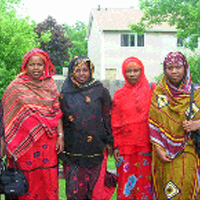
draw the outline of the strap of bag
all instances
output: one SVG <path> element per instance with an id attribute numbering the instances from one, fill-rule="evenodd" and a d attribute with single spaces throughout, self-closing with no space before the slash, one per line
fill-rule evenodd
<path id="1" fill-rule="evenodd" d="M 190 100 L 189 113 L 187 117 L 188 122 L 191 118 L 192 110 L 193 99 L 194 93 L 194 86 L 195 85 L 191 84 L 191 91 Z"/>

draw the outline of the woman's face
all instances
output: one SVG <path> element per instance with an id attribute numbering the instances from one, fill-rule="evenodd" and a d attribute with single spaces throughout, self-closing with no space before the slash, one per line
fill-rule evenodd
<path id="1" fill-rule="evenodd" d="M 84 84 L 89 80 L 90 76 L 90 71 L 88 65 L 85 63 L 83 64 L 76 69 L 73 76 L 74 76 L 74 79 L 80 84 Z"/>
<path id="2" fill-rule="evenodd" d="M 139 81 L 141 73 L 141 71 L 140 67 L 133 65 L 129 65 L 126 70 L 125 73 L 126 80 L 131 84 L 132 84 L 132 85 L 137 83 Z"/>
<path id="3" fill-rule="evenodd" d="M 168 79 L 173 85 L 178 86 L 184 77 L 184 74 L 185 70 L 183 65 L 178 65 L 177 63 L 173 63 L 167 66 L 165 66 L 165 69 L 166 75 Z"/>
<path id="4" fill-rule="evenodd" d="M 43 59 L 38 55 L 35 55 L 31 56 L 26 66 L 27 66 L 27 75 L 34 79 L 34 80 L 38 80 L 43 74 L 43 72 L 45 68 L 45 64 Z"/>

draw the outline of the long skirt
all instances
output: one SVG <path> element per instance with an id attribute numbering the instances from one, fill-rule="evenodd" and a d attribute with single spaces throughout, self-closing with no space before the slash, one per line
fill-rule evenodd
<path id="1" fill-rule="evenodd" d="M 143 200 L 141 199 L 147 200 L 151 200 L 152 198 L 151 169 L 151 154 L 150 152 L 148 153 L 139 152 L 128 155 L 122 154 L 120 163 L 117 163 L 118 186 L 117 193 L 117 199 L 120 200 L 124 200 L 128 199 L 135 200 Z"/>
<path id="2" fill-rule="evenodd" d="M 152 167 L 152 171 L 154 190 L 154 199 L 157 200 L 196 200 L 200 199 L 199 192 L 199 175 L 200 169 L 198 165 L 199 161 L 198 162 L 198 157 L 193 146 L 187 146 L 183 153 L 178 156 L 170 162 L 164 163 L 159 160 L 154 148 L 153 149 Z"/>
<path id="3" fill-rule="evenodd" d="M 24 170 L 24 173 L 28 181 L 29 186 L 29 190 L 22 196 L 17 197 L 20 200 L 34 200 L 32 199 L 41 200 L 58 200 L 58 162 L 56 150 L 55 151 L 57 137 L 49 139 L 45 133 L 38 141 L 34 143 L 34 144 L 29 151 L 20 157 L 17 161 L 20 169 Z M 11 159 L 9 161 L 9 167 L 13 167 Z M 7 199 L 18 199 L 16 198 L 8 197 Z"/>
<path id="4" fill-rule="evenodd" d="M 74 165 L 67 165 L 65 166 L 66 176 L 66 188 L 67 200 L 84 200 L 86 199 L 91 200 L 94 187 L 97 181 L 100 174 L 101 166 L 101 164 L 98 165 L 94 167 L 88 168 L 84 167 L 80 167 L 76 165 L 72 164 Z"/>
<path id="5" fill-rule="evenodd" d="M 104 158 L 101 164 L 98 165 L 90 168 L 82 167 L 73 164 L 69 165 L 69 162 L 67 166 L 64 162 L 64 171 L 66 178 L 66 188 L 67 200 L 86 200 L 84 199 L 91 200 L 109 200 L 112 196 L 115 190 L 117 179 L 116 175 L 112 173 L 107 171 L 107 165 L 108 155 L 106 150 L 104 153 Z"/>

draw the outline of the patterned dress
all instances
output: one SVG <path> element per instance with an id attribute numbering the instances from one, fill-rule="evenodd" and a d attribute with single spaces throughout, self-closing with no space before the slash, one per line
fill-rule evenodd
<path id="1" fill-rule="evenodd" d="M 61 107 L 63 111 L 63 119 L 65 138 L 65 154 L 66 158 L 65 162 L 66 176 L 66 189 L 67 199 L 92 199 L 93 190 L 100 176 L 102 163 L 104 158 L 104 151 L 107 144 L 113 145 L 113 138 L 110 123 L 111 97 L 107 89 L 98 81 L 92 78 L 93 66 L 90 60 L 84 57 L 79 57 L 72 60 L 69 66 L 68 77 L 63 85 L 60 97 L 61 99 Z M 87 83 L 81 85 L 74 79 L 73 74 L 75 70 L 84 63 L 88 65 L 90 72 L 90 77 Z"/>
<path id="2" fill-rule="evenodd" d="M 196 200 L 200 198 L 199 194 L 199 180 L 200 174 L 199 159 L 190 133 L 185 132 L 181 123 L 187 119 L 189 112 L 191 85 L 191 78 L 188 64 L 184 56 L 181 53 L 175 52 L 169 54 L 166 58 L 164 64 L 164 68 L 167 63 L 179 63 L 186 68 L 184 78 L 181 82 L 180 86 L 176 87 L 168 80 L 166 75 L 164 75 L 161 81 L 154 91 L 151 101 L 149 123 L 150 121 L 150 136 L 153 146 L 152 167 L 152 171 L 154 191 L 154 199 L 157 200 Z M 192 112 L 191 116 L 193 121 L 199 122 L 200 116 L 200 89 L 199 85 L 194 84 L 194 96 Z M 172 160 L 171 162 L 163 162 L 159 159 L 154 147 L 156 146 L 160 148 L 171 156 Z"/>
<path id="3" fill-rule="evenodd" d="M 16 79 L 12 81 L 5 91 L 2 101 L 4 114 L 5 136 L 5 140 L 7 147 L 8 159 L 12 156 L 16 159 L 20 169 L 23 171 L 28 181 L 29 189 L 23 196 L 19 196 L 18 199 L 33 200 L 33 199 L 58 200 L 58 163 L 56 147 L 56 143 L 58 135 L 57 132 L 58 120 L 63 116 L 60 108 L 58 91 L 53 79 L 51 78 L 54 73 L 54 68 L 47 53 L 46 53 L 39 49 L 33 49 L 24 56 L 23 63 L 21 67 L 21 72 Z M 32 55 L 40 55 L 45 62 L 45 68 L 43 76 L 38 80 L 34 80 L 26 74 L 26 64 Z M 13 169 L 13 163 L 11 159 L 9 159 L 9 167 Z"/>
<path id="4" fill-rule="evenodd" d="M 151 184 L 151 146 L 149 136 L 148 116 L 150 103 L 152 92 L 144 73 L 144 67 L 141 61 L 134 57 L 130 57 L 125 60 L 122 66 L 122 71 L 126 81 L 124 86 L 115 92 L 113 100 L 113 107 L 111 115 L 111 123 L 113 132 L 114 140 L 114 147 L 119 149 L 121 159 L 119 163 L 117 163 L 118 182 L 117 197 L 118 200 L 131 199 L 144 199 L 148 200 L 152 199 Z M 131 62 L 137 63 L 141 68 L 141 73 L 139 81 L 135 84 L 131 84 L 126 80 L 125 73 L 127 67 Z"/>

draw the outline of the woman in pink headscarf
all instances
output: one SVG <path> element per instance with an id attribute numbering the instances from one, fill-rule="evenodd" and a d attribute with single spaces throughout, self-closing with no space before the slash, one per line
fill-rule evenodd
<path id="1" fill-rule="evenodd" d="M 114 139 L 114 155 L 117 162 L 118 183 L 117 198 L 118 200 L 123 199 L 152 199 L 151 186 L 151 145 L 149 141 L 149 131 L 148 120 L 150 101 L 151 103 L 152 89 L 156 86 L 149 84 L 144 73 L 144 67 L 142 62 L 137 57 L 129 57 L 122 63 L 122 72 L 125 79 L 125 85 L 114 93 L 113 106 L 111 117 L 111 122 Z"/>

